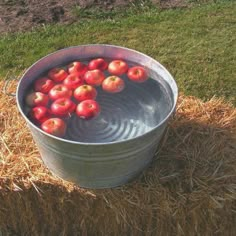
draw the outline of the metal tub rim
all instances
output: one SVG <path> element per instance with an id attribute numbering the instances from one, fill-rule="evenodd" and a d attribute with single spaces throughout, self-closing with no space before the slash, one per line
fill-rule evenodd
<path id="1" fill-rule="evenodd" d="M 143 53 L 133 49 L 127 48 L 122 46 L 106 44 L 82 44 L 80 45 L 67 47 L 53 52 L 46 55 L 35 62 L 27 69 L 21 77 L 19 81 L 17 86 L 16 93 L 17 106 L 21 114 L 27 122 L 30 122 L 30 126 L 31 125 L 38 131 L 43 134 L 56 140 L 72 144 L 82 145 L 89 146 L 95 146 L 121 144 L 126 142 L 135 140 L 147 135 L 163 125 L 163 124 L 167 122 L 170 117 L 174 114 L 176 107 L 178 96 L 178 88 L 176 82 L 173 77 L 167 69 L 160 63 L 155 59 Z M 59 52 L 69 50 L 67 49 L 82 47 L 87 47 L 90 46 L 94 47 L 98 46 L 109 47 L 118 48 L 132 52 L 137 53 L 155 62 L 159 67 L 163 69 L 166 74 L 168 75 L 171 80 L 172 86 L 174 86 L 173 99 L 173 103 L 171 108 L 167 115 L 159 123 L 150 130 L 141 135 L 139 135 L 135 137 L 123 140 L 114 141 L 108 142 L 83 142 L 75 141 L 58 137 L 52 135 L 45 132 L 30 121 L 28 117 L 26 116 L 19 103 L 19 93 L 21 82 L 21 81 L 30 70 L 38 63 L 48 57 Z M 173 90 L 173 88 L 170 89 Z M 171 88 L 170 84 L 169 85 Z"/>

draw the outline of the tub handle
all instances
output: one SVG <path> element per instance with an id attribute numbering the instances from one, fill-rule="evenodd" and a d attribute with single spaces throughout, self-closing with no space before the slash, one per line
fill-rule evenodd
<path id="1" fill-rule="evenodd" d="M 10 82 L 16 80 L 17 81 L 20 79 L 13 77 L 9 77 L 11 78 L 6 79 L 4 83 L 3 89 L 3 93 L 6 95 L 13 97 L 17 96 L 16 95 L 16 93 L 8 92 L 8 88 L 10 84 Z"/>

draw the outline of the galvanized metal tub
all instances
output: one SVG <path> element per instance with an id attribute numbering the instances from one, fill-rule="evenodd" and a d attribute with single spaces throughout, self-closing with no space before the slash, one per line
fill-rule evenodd
<path id="1" fill-rule="evenodd" d="M 45 164 L 53 174 L 67 180 L 75 183 L 82 187 L 91 188 L 108 188 L 118 186 L 126 183 L 142 172 L 145 167 L 151 162 L 157 148 L 158 143 L 164 131 L 168 120 L 175 110 L 178 93 L 176 82 L 171 75 L 162 65 L 152 58 L 142 53 L 123 47 L 108 45 L 95 44 L 93 45 L 84 45 L 66 48 L 55 52 L 46 56 L 35 63 L 27 70 L 20 80 L 17 89 L 16 95 L 18 108 L 22 115 L 25 119 Z M 32 123 L 27 116 L 27 109 L 24 103 L 24 97 L 33 82 L 51 68 L 67 64 L 72 61 L 76 60 L 87 61 L 92 58 L 103 57 L 108 60 L 113 58 L 126 60 L 131 65 L 139 64 L 143 66 L 147 69 L 150 79 L 142 84 L 138 84 L 131 82 L 123 75 L 127 87 L 121 93 L 113 95 L 107 93 L 99 89 L 97 99 L 100 104 L 102 109 L 101 113 L 97 118 L 87 121 L 79 119 L 75 116 L 71 117 L 70 124 L 65 138 L 59 138 L 48 134 L 44 132 Z"/>

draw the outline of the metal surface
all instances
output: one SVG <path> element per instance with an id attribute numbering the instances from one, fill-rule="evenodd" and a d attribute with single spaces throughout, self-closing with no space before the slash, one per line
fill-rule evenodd
<path id="1" fill-rule="evenodd" d="M 61 50 L 44 57 L 29 68 L 20 80 L 17 90 L 17 102 L 19 110 L 25 119 L 32 133 L 34 139 L 38 147 L 45 165 L 56 175 L 62 178 L 76 183 L 83 187 L 92 188 L 107 188 L 121 185 L 132 179 L 142 171 L 151 161 L 156 150 L 159 141 L 167 124 L 167 121 L 174 111 L 176 104 L 178 92 L 176 84 L 173 78 L 165 68 L 155 60 L 143 54 L 133 50 L 121 47 L 109 45 L 82 45 Z M 74 60 L 88 61 L 90 58 L 103 57 L 107 59 L 112 58 L 128 60 L 130 65 L 140 64 L 147 68 L 150 79 L 144 83 L 139 84 L 131 82 L 123 75 L 126 86 L 125 90 L 118 94 L 112 95 L 99 89 L 97 100 L 100 104 L 102 110 L 100 115 L 96 118 L 88 121 L 82 120 L 75 116 L 71 116 L 66 136 L 64 139 L 58 138 L 45 133 L 32 123 L 26 116 L 27 112 L 24 102 L 24 97 L 32 83 L 36 79 L 52 67 L 65 65 Z"/>

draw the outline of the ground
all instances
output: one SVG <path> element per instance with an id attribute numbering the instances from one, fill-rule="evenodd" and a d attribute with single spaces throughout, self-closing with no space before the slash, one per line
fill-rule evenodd
<path id="1" fill-rule="evenodd" d="M 46 0 L 42 1 L 32 0 L 2 0 L 0 4 L 0 34 L 25 30 L 29 30 L 37 26 L 49 23 L 64 23 L 69 24 L 79 20 L 74 13 L 73 9 L 76 7 L 85 8 L 96 7 L 94 8 L 110 11 L 118 7 L 125 8 L 133 4 L 143 4 L 148 1 L 134 0 L 68 0 Z M 151 0 L 152 4 L 156 5 L 162 8 L 174 7 L 179 6 L 186 6 L 186 0 Z"/>

